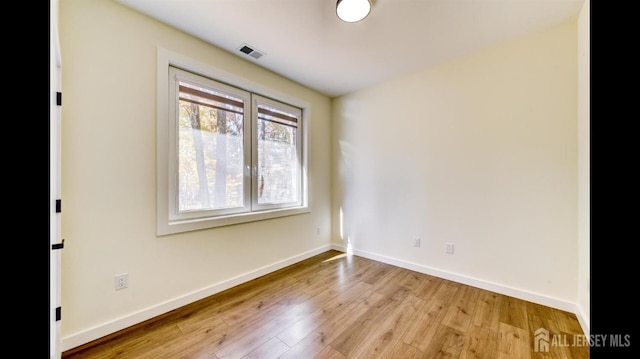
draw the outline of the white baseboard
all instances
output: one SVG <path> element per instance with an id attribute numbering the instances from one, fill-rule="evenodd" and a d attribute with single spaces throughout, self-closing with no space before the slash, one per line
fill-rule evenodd
<path id="1" fill-rule="evenodd" d="M 98 326 L 62 338 L 62 351 L 68 350 L 163 314 L 225 290 L 296 263 L 331 249 L 348 252 L 344 246 L 333 243 L 328 245 L 297 255 L 205 288 L 187 294 L 134 313 L 116 319 Z M 574 303 L 520 289 L 453 273 L 426 266 L 360 250 L 351 250 L 353 254 L 384 263 L 468 285 L 544 305 L 576 314 L 586 336 L 589 332 L 589 326 L 580 308 Z"/>
<path id="2" fill-rule="evenodd" d="M 235 286 L 241 284 L 317 255 L 331 249 L 331 245 L 327 245 L 286 259 L 210 286 L 184 295 L 137 312 L 132 313 L 95 327 L 72 334 L 62 338 L 62 351 L 68 350 L 116 332 L 155 317 L 166 313 L 220 292 Z"/>
<path id="3" fill-rule="evenodd" d="M 507 286 L 476 278 L 461 275 L 418 264 L 397 259 L 390 257 L 355 249 L 350 250 L 355 255 L 385 263 L 452 281 L 505 295 L 539 304 L 573 313 L 576 315 L 583 329 L 588 331 L 584 317 L 575 303 L 521 289 Z M 330 248 L 340 251 L 347 252 L 346 247 L 333 243 Z"/>
<path id="4" fill-rule="evenodd" d="M 585 318 L 589 318 L 590 317 L 585 315 L 582 307 L 578 305 L 576 305 L 575 315 L 576 315 L 579 322 L 583 331 L 583 333 L 586 337 L 590 337 L 590 330 L 589 321 Z"/>

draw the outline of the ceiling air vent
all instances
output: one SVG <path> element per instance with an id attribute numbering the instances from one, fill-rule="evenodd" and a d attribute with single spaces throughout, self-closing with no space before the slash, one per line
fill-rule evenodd
<path id="1" fill-rule="evenodd" d="M 237 50 L 243 53 L 256 59 L 258 59 L 264 55 L 264 53 L 246 44 L 244 44 Z"/>

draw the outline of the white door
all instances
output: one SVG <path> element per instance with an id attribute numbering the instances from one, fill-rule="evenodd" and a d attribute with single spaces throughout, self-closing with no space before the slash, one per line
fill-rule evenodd
<path id="1" fill-rule="evenodd" d="M 61 60 L 58 35 L 58 0 L 50 0 L 50 120 L 50 249 L 50 359 L 60 359 L 62 350 L 61 337 L 60 264 L 63 245 L 61 238 L 60 225 L 61 208 L 60 185 L 60 143 L 61 109 L 60 103 L 61 97 Z"/>

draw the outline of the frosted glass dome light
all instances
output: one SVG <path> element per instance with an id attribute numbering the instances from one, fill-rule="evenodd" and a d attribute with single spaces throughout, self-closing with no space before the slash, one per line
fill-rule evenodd
<path id="1" fill-rule="evenodd" d="M 337 0 L 336 10 L 337 16 L 342 20 L 346 22 L 358 22 L 367 17 L 370 12 L 372 4 L 371 0 Z"/>

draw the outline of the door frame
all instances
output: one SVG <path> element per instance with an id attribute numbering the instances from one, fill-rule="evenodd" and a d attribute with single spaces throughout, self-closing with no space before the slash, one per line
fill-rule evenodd
<path id="1" fill-rule="evenodd" d="M 58 201 L 61 197 L 61 168 L 60 151 L 61 107 L 59 95 L 61 91 L 61 58 L 58 29 L 58 0 L 50 0 L 50 122 L 49 126 L 50 144 L 50 162 L 49 166 L 50 180 L 50 234 L 50 355 L 50 359 L 60 359 L 62 351 L 61 330 L 61 281 L 60 277 L 61 265 L 61 251 L 63 244 L 61 237 L 61 206 Z"/>

